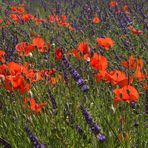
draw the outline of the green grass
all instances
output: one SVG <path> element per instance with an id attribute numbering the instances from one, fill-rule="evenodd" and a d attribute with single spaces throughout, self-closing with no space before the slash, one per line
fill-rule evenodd
<path id="1" fill-rule="evenodd" d="M 138 90 L 140 97 L 137 103 L 136 109 L 132 109 L 128 103 L 120 102 L 118 106 L 113 106 L 114 93 L 111 91 L 116 87 L 101 81 L 98 83 L 95 81 L 93 73 L 97 73 L 83 60 L 78 60 L 71 56 L 70 55 L 69 60 L 73 67 L 77 69 L 80 74 L 86 81 L 90 88 L 89 92 L 84 94 L 77 86 L 77 85 L 68 73 L 68 84 L 65 84 L 63 79 L 55 86 L 48 84 L 45 80 L 37 82 L 33 84 L 30 91 L 24 95 L 22 95 L 17 91 L 13 93 L 8 92 L 4 87 L 0 87 L 0 136 L 7 140 L 12 146 L 12 148 L 31 148 L 31 143 L 24 129 L 26 126 L 30 128 L 33 133 L 38 137 L 40 143 L 46 144 L 50 148 L 82 148 L 80 147 L 89 148 L 119 148 L 125 147 L 129 148 L 137 146 L 139 148 L 144 148 L 148 147 L 148 130 L 145 126 L 147 123 L 147 115 L 144 113 L 145 109 L 145 98 L 146 96 L 141 84 L 135 80 L 132 85 Z M 99 53 L 101 50 L 108 60 L 109 62 L 108 70 L 118 69 L 119 70 L 123 70 L 128 74 L 128 70 L 121 66 L 120 62 L 127 59 L 130 54 L 133 54 L 137 57 L 147 60 L 146 45 L 145 47 L 147 34 L 140 36 L 136 36 L 129 33 L 127 35 L 130 44 L 127 50 L 120 37 L 123 33 L 120 28 L 117 27 L 115 19 L 108 16 L 106 19 L 108 21 L 103 21 L 99 24 L 95 25 L 83 18 L 78 24 L 83 28 L 83 31 L 77 31 L 71 32 L 67 29 L 61 27 L 57 33 L 57 24 L 50 24 L 48 30 L 41 25 L 35 25 L 35 23 L 26 23 L 23 25 L 13 24 L 8 28 L 6 40 L 0 46 L 1 49 L 5 49 L 8 44 L 10 48 L 13 48 L 13 44 L 12 40 L 14 33 L 17 35 L 19 42 L 25 41 L 31 43 L 33 38 L 25 36 L 22 30 L 29 34 L 30 31 L 40 34 L 46 42 L 51 42 L 56 44 L 50 48 L 50 56 L 48 60 L 43 59 L 45 55 L 33 50 L 33 57 L 28 57 L 18 58 L 21 62 L 25 61 L 33 64 L 36 71 L 37 70 L 42 70 L 48 68 L 55 67 L 62 76 L 64 69 L 60 61 L 55 61 L 54 49 L 59 46 L 64 48 L 65 52 L 71 51 L 72 48 L 76 48 L 78 42 L 87 41 L 91 47 L 96 46 L 96 38 L 102 36 L 110 37 L 114 40 L 116 44 L 114 48 L 107 51 L 103 50 L 98 47 L 94 51 Z M 86 124 L 85 119 L 82 114 L 80 108 L 80 103 L 83 103 L 86 108 L 92 116 L 96 123 L 101 126 L 101 131 L 108 139 L 103 143 L 98 142 L 93 134 L 92 135 L 89 128 Z M 46 105 L 40 113 L 35 113 L 24 106 L 23 99 L 26 97 L 33 97 L 38 103 L 46 101 Z M 41 9 L 40 3 L 35 3 L 27 2 L 28 11 L 32 7 L 33 13 L 34 15 L 38 12 L 40 17 L 44 18 L 51 13 L 50 9 L 54 7 L 56 3 L 55 2 L 48 6 L 49 9 L 46 13 L 42 7 Z M 47 95 L 48 89 L 50 89 L 56 99 L 57 105 L 57 115 L 53 114 L 51 101 Z M 68 22 L 74 22 L 79 17 L 80 7 L 76 7 L 74 10 L 74 15 L 70 10 L 68 14 Z M 87 139 L 83 139 L 76 131 L 75 129 L 70 127 L 74 124 L 79 124 L 82 128 L 87 136 Z M 118 142 L 118 135 L 120 129 L 122 133 L 128 133 L 130 138 Z M 102 3 L 99 0 L 101 7 L 101 15 L 103 15 L 103 8 L 107 9 L 107 5 Z M 75 121 L 71 124 L 68 114 L 69 112 Z M 62 2 L 62 12 L 64 13 L 66 6 Z M 119 120 L 124 117 L 123 126 Z M 148 68 L 145 61 L 144 72 Z M 139 124 L 136 128 L 134 125 L 136 120 Z M 7 9 L 6 4 L 2 5 L 3 9 Z M 142 25 L 135 23 L 141 30 Z M 120 61 L 116 57 L 116 53 L 120 57 Z M 95 33 L 92 33 L 92 27 L 94 27 Z M 141 37 L 145 42 L 140 41 Z M 1 15 L 4 16 L 4 10 Z M 14 54 L 19 57 L 17 53 Z M 60 44 L 56 41 L 59 40 Z M 19 3 L 21 1 L 15 1 Z"/>

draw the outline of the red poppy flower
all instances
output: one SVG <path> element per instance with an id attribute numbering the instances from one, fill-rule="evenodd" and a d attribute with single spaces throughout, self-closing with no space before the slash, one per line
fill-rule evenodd
<path id="1" fill-rule="evenodd" d="M 141 69 L 138 65 L 134 74 L 134 77 L 138 79 L 138 81 L 142 81 L 147 77 L 144 75 L 145 74 L 141 72 Z"/>
<path id="2" fill-rule="evenodd" d="M 62 52 L 60 48 L 56 48 L 55 51 L 55 59 L 57 60 L 61 60 L 62 58 Z"/>
<path id="3" fill-rule="evenodd" d="M 4 23 L 3 22 L 2 18 L 1 20 L 0 18 L 0 24 Z"/>
<path id="4" fill-rule="evenodd" d="M 12 6 L 10 7 L 11 11 L 12 11 L 16 12 L 17 10 L 18 9 L 14 6 Z"/>
<path id="5" fill-rule="evenodd" d="M 42 48 L 44 45 L 44 40 L 41 38 L 34 38 L 32 43 L 34 44 L 32 45 L 39 47 L 37 48 Z"/>
<path id="6" fill-rule="evenodd" d="M 20 85 L 22 85 L 23 81 L 23 78 L 21 74 L 21 66 L 18 64 L 14 62 L 9 62 L 6 68 L 7 73 L 5 75 L 5 88 L 10 91 L 13 91 L 19 89 Z"/>
<path id="7" fill-rule="evenodd" d="M 115 93 L 116 97 L 114 99 L 114 103 L 117 104 L 118 104 L 118 102 L 122 100 L 123 101 L 125 101 L 129 103 L 135 101 L 139 99 L 139 95 L 138 91 L 132 86 L 129 85 L 125 86 L 121 88 L 117 88 L 112 91 Z"/>
<path id="8" fill-rule="evenodd" d="M 121 62 L 122 65 L 129 69 L 134 69 L 138 66 L 141 70 L 142 69 L 144 65 L 144 61 L 141 59 L 137 59 L 132 55 L 130 56 L 129 57 L 127 61 L 125 61 Z"/>
<path id="9" fill-rule="evenodd" d="M 23 3 L 19 6 L 24 7 L 26 6 L 26 3 Z"/>
<path id="10" fill-rule="evenodd" d="M 32 43 L 33 43 L 34 46 L 38 46 L 37 47 L 40 52 L 47 52 L 49 50 L 50 46 L 50 44 L 45 44 L 44 40 L 42 38 L 38 37 L 36 38 L 34 38 Z"/>
<path id="11" fill-rule="evenodd" d="M 21 19 L 25 22 L 29 21 L 31 19 L 31 15 L 29 14 L 25 14 L 21 16 Z"/>
<path id="12" fill-rule="evenodd" d="M 17 23 L 19 23 L 19 19 L 20 20 L 18 15 L 14 14 L 10 14 L 10 18 L 16 22 Z"/>
<path id="13" fill-rule="evenodd" d="M 35 73 L 35 75 L 34 82 L 38 81 L 43 80 L 42 71 L 39 71 Z"/>
<path id="14" fill-rule="evenodd" d="M 74 31 L 76 29 L 70 25 L 69 28 L 70 31 Z"/>
<path id="15" fill-rule="evenodd" d="M 6 60 L 2 57 L 5 55 L 5 51 L 1 50 L 0 51 L 0 60 L 3 64 L 5 61 Z"/>
<path id="16" fill-rule="evenodd" d="M 126 4 L 123 8 L 124 11 L 128 11 L 129 8 Z"/>
<path id="17" fill-rule="evenodd" d="M 135 29 L 133 26 L 129 26 L 128 28 L 131 32 L 131 33 L 136 35 L 140 35 L 144 33 L 142 30 Z"/>
<path id="18" fill-rule="evenodd" d="M 76 49 L 72 49 L 72 55 L 78 59 L 80 59 L 80 52 Z"/>
<path id="19" fill-rule="evenodd" d="M 38 105 L 34 99 L 35 98 L 24 98 L 24 105 L 32 110 L 32 111 L 37 112 L 35 113 L 41 112 L 42 108 L 44 107 L 46 103 L 45 102 Z"/>
<path id="20" fill-rule="evenodd" d="M 53 68 L 49 70 L 49 69 L 42 70 L 42 75 L 44 78 L 49 80 L 51 77 L 52 76 L 54 75 L 56 71 L 55 68 Z"/>
<path id="21" fill-rule="evenodd" d="M 108 65 L 108 61 L 107 61 L 106 57 L 100 55 L 96 53 L 95 52 L 92 58 L 90 58 L 90 64 L 92 67 L 93 68 L 96 70 L 105 71 Z"/>
<path id="22" fill-rule="evenodd" d="M 19 90 L 21 94 L 23 94 L 27 92 L 30 88 L 32 84 L 33 83 L 35 78 L 35 74 L 33 70 L 34 69 L 29 69 L 24 65 L 20 65 L 14 62 L 9 62 L 8 64 L 3 66 L 1 71 L 0 72 L 3 76 L 4 74 L 4 79 L 5 87 L 7 90 L 12 91 Z"/>
<path id="23" fill-rule="evenodd" d="M 87 42 L 82 42 L 78 44 L 78 50 L 84 55 L 89 53 L 90 51 L 90 50 L 89 46 Z"/>
<path id="24" fill-rule="evenodd" d="M 109 7 L 113 7 L 118 6 L 118 3 L 115 1 L 111 1 L 109 5 L 111 6 Z"/>
<path id="25" fill-rule="evenodd" d="M 29 43 L 25 42 L 20 42 L 22 43 L 18 43 L 15 48 L 16 48 L 16 49 L 20 56 L 25 55 L 23 56 L 28 56 L 30 52 L 31 52 L 35 49 L 33 45 Z"/>
<path id="26" fill-rule="evenodd" d="M 99 17 L 94 17 L 93 19 L 93 23 L 96 24 L 100 23 L 100 21 Z"/>
<path id="27" fill-rule="evenodd" d="M 137 67 L 141 70 L 143 68 L 144 64 L 144 60 L 142 59 L 137 59 L 136 62 L 136 69 Z"/>
<path id="28" fill-rule="evenodd" d="M 95 74 L 95 78 L 98 83 L 100 80 L 106 80 L 106 76 L 107 72 L 105 71 L 101 71 L 97 74 Z"/>
<path id="29" fill-rule="evenodd" d="M 64 23 L 67 19 L 66 15 L 61 15 L 61 19 Z"/>
<path id="30" fill-rule="evenodd" d="M 56 70 L 55 68 L 51 68 L 49 71 L 49 75 L 51 75 L 55 74 Z"/>
<path id="31" fill-rule="evenodd" d="M 63 77 L 59 74 L 58 73 L 55 77 L 51 77 L 48 82 L 53 85 L 57 84 L 61 79 Z"/>
<path id="32" fill-rule="evenodd" d="M 58 15 L 49 15 L 48 17 L 50 22 L 52 23 L 56 21 L 59 21 L 59 19 Z"/>
<path id="33" fill-rule="evenodd" d="M 106 49 L 106 50 L 110 50 L 108 49 L 111 48 L 115 45 L 114 41 L 110 38 L 97 38 L 96 41 L 97 39 L 98 46 L 99 46 Z"/>
<path id="34" fill-rule="evenodd" d="M 129 69 L 135 69 L 136 65 L 136 60 L 134 56 L 132 55 L 128 57 L 130 58 L 126 61 L 121 62 L 122 65 Z"/>
<path id="35" fill-rule="evenodd" d="M 144 83 L 143 85 L 143 89 L 148 90 L 148 83 Z"/>
<path id="36" fill-rule="evenodd" d="M 20 14 L 24 12 L 24 10 L 25 12 L 24 7 L 18 7 L 17 12 L 17 13 L 21 13 Z"/>
<path id="37" fill-rule="evenodd" d="M 90 52 L 90 48 L 87 42 L 80 42 L 78 45 L 78 49 L 77 47 L 78 51 L 80 51 L 82 54 L 84 59 L 89 61 L 90 60 L 89 56 Z"/>
<path id="38" fill-rule="evenodd" d="M 123 86 L 131 84 L 133 80 L 131 76 L 129 79 L 127 78 L 125 73 L 121 71 L 117 70 L 113 70 L 115 71 L 111 71 L 106 74 L 106 81 L 111 83 L 113 85 L 117 84 L 121 86 Z"/>
<path id="39" fill-rule="evenodd" d="M 129 69 L 135 69 L 134 77 L 138 79 L 138 81 L 141 81 L 145 79 L 146 77 L 141 71 L 144 65 L 144 61 L 141 59 L 137 59 L 132 55 L 131 55 L 128 60 L 129 61 L 123 61 L 121 64 Z"/>

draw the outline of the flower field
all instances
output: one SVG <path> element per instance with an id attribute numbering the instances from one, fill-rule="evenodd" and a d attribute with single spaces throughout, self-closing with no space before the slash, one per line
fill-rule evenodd
<path id="1" fill-rule="evenodd" d="M 52 0 L 7 0 L 1 0 L 0 3 L 0 93 L 0 147 L 9 148 L 111 148 L 148 148 L 148 84 L 147 80 L 148 76 L 148 43 L 148 26 L 146 0 Z"/>

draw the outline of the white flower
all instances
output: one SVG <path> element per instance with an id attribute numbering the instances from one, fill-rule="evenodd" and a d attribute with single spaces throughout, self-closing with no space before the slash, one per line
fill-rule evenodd
<path id="1" fill-rule="evenodd" d="M 29 56 L 30 57 L 34 56 L 33 55 L 30 51 Z"/>

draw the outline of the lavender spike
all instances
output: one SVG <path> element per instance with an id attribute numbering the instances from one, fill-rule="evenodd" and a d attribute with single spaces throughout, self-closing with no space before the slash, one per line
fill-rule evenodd
<path id="1" fill-rule="evenodd" d="M 84 117 L 85 117 L 86 122 L 89 126 L 91 131 L 95 136 L 97 139 L 98 140 L 101 142 L 104 142 L 106 140 L 106 136 L 100 132 L 101 128 L 101 127 L 94 122 L 92 117 L 86 109 L 81 105 L 80 104 L 80 108 Z"/>
<path id="2" fill-rule="evenodd" d="M 55 98 L 51 92 L 52 91 L 48 90 L 48 94 L 50 98 L 52 105 L 54 114 L 55 113 L 56 115 L 57 111 L 57 106 Z"/>
<path id="3" fill-rule="evenodd" d="M 1 138 L 0 137 L 0 142 L 4 147 L 5 148 L 11 148 L 11 146 L 8 142 Z"/>
<path id="4" fill-rule="evenodd" d="M 87 137 L 81 127 L 82 126 L 80 126 L 76 124 L 75 126 L 74 126 L 76 130 L 80 135 L 81 137 L 82 135 L 83 139 L 87 139 Z"/>
<path id="5" fill-rule="evenodd" d="M 89 90 L 89 86 L 85 84 L 83 79 L 81 77 L 79 73 L 73 68 L 69 62 L 65 57 L 64 54 L 63 54 L 62 59 L 62 61 L 64 65 L 68 70 L 70 73 L 72 77 L 76 82 L 79 87 L 80 87 L 83 92 L 87 92 Z M 62 52 L 63 53 L 63 50 Z"/>
<path id="6" fill-rule="evenodd" d="M 96 137 L 100 142 L 104 142 L 106 139 L 106 138 L 102 133 L 98 133 L 96 136 Z"/>
<path id="7" fill-rule="evenodd" d="M 25 130 L 30 139 L 30 140 L 32 143 L 34 148 L 45 148 L 47 147 L 43 144 L 39 144 L 38 138 L 34 136 L 30 129 L 26 127 Z"/>

